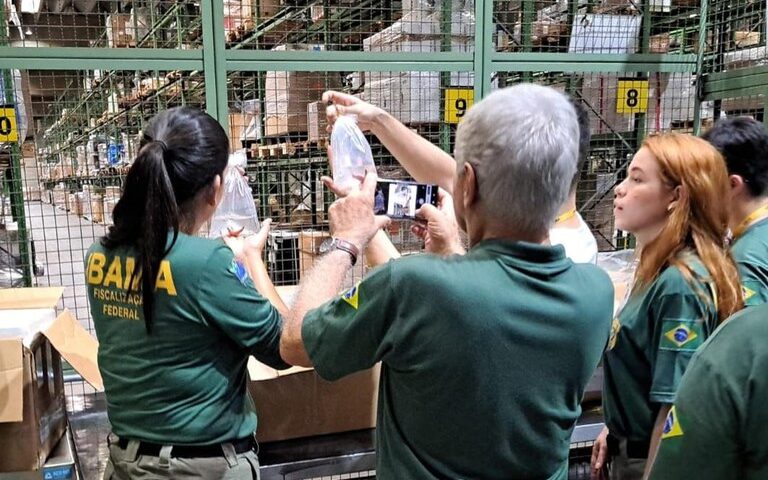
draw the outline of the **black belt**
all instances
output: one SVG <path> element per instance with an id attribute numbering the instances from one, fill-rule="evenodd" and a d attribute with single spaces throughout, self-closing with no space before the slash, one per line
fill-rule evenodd
<path id="1" fill-rule="evenodd" d="M 650 448 L 650 441 L 637 441 L 627 440 L 626 443 L 627 457 L 635 459 L 647 459 Z M 613 456 L 621 455 L 620 446 L 620 439 L 609 434 L 608 439 L 608 445 L 609 453 Z"/>
<path id="2" fill-rule="evenodd" d="M 171 457 L 180 458 L 201 458 L 220 457 L 224 456 L 222 444 L 215 444 L 211 445 L 172 445 Z M 256 449 L 256 440 L 252 437 L 245 438 L 223 443 L 232 443 L 236 454 L 240 454 Z M 159 456 L 160 452 L 164 445 L 141 441 L 136 455 L 147 456 Z M 120 438 L 117 445 L 122 449 L 127 448 L 130 439 Z"/>

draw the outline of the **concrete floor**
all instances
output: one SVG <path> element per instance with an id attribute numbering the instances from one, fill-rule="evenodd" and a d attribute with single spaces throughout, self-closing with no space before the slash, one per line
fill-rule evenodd
<path id="1" fill-rule="evenodd" d="M 44 266 L 44 275 L 35 279 L 38 286 L 66 286 L 60 307 L 69 309 L 86 329 L 93 333 L 86 293 L 83 258 L 91 244 L 106 233 L 106 227 L 69 213 L 48 204 L 30 201 L 25 208 L 36 256 L 36 263 Z M 96 394 L 94 389 L 81 380 L 73 380 L 71 375 L 67 375 L 65 389 L 72 428 L 85 480 L 101 479 L 108 454 L 106 442 L 109 426 L 103 394 Z"/>

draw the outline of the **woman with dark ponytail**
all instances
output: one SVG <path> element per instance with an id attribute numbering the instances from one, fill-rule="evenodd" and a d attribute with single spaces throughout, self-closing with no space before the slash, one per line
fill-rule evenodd
<path id="1" fill-rule="evenodd" d="M 110 457 L 104 479 L 159 478 L 259 478 L 255 439 L 256 417 L 246 386 L 246 363 L 250 354 L 274 368 L 288 368 L 279 355 L 282 316 L 267 298 L 283 309 L 259 261 L 243 266 L 224 242 L 195 236 L 211 218 L 222 196 L 222 181 L 228 158 L 228 139 L 222 127 L 205 112 L 181 106 L 158 114 L 149 124 L 143 134 L 138 155 L 127 176 L 122 197 L 113 211 L 114 223 L 107 235 L 89 249 L 85 261 L 89 301 L 100 346 L 99 365 L 104 381 L 112 433 L 109 439 Z M 262 250 L 268 225 L 263 230 L 244 242 L 238 242 L 238 249 L 247 248 L 252 259 Z"/>

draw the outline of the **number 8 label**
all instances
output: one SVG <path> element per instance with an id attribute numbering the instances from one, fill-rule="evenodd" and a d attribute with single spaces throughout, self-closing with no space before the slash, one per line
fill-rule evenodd
<path id="1" fill-rule="evenodd" d="M 626 99 L 626 103 L 628 107 L 633 108 L 637 107 L 639 102 L 639 93 L 637 89 L 632 88 L 632 89 L 627 90 Z"/>
<path id="2" fill-rule="evenodd" d="M 646 113 L 647 109 L 649 90 L 648 80 L 628 79 L 619 79 L 617 87 L 616 106 L 616 112 L 622 114 L 631 114 Z"/>

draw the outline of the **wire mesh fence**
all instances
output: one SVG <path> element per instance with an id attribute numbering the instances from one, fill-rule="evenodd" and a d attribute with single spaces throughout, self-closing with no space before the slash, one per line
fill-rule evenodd
<path id="1" fill-rule="evenodd" d="M 139 134 L 154 113 L 182 104 L 205 108 L 201 77 L 197 73 L 177 71 L 110 71 L 88 70 L 54 71 L 35 70 L 8 72 L 13 81 L 7 85 L 4 99 L 6 118 L 13 118 L 18 141 L 5 143 L 0 154 L 4 174 L 2 186 L 2 227 L 0 231 L 0 278 L 4 286 L 66 286 L 62 306 L 68 308 L 89 331 L 93 331 L 86 294 L 83 261 L 85 253 L 92 243 L 104 234 L 112 219 L 111 213 L 120 196 L 123 180 L 138 150 Z M 93 391 L 85 384 L 78 381 L 67 383 L 67 398 L 73 401 L 79 394 Z M 64 375 L 76 378 L 70 369 Z"/>
<path id="2" fill-rule="evenodd" d="M 754 0 L 746 0 L 738 2 L 730 2 L 722 0 L 713 0 L 710 5 L 706 33 L 707 42 L 705 72 L 712 73 L 765 65 L 768 61 L 768 54 L 766 50 L 766 2 Z"/>
<path id="3" fill-rule="evenodd" d="M 474 0 L 411 0 L 393 1 L 365 0 L 361 1 L 333 0 L 287 2 L 276 0 L 224 0 L 224 25 L 228 47 L 234 49 L 252 49 L 289 51 L 296 48 L 335 51 L 408 52 L 438 52 L 442 51 L 473 52 L 474 22 Z"/>
<path id="4" fill-rule="evenodd" d="M 126 2 L 118 0 L 97 1 L 93 0 L 68 2 L 35 0 L 25 1 L 7 2 L 10 45 L 24 47 L 48 47 L 52 46 L 69 47 L 137 48 L 199 48 L 202 44 L 202 20 L 198 1 L 186 0 L 153 0 Z"/>
<path id="5" fill-rule="evenodd" d="M 601 54 L 640 53 L 691 53 L 695 49 L 698 20 L 698 0 L 667 0 L 647 2 L 636 2 L 632 0 L 601 0 L 594 2 L 582 0 L 494 0 L 494 18 L 496 22 L 494 44 L 497 51 L 506 52 L 547 52 Z"/>

